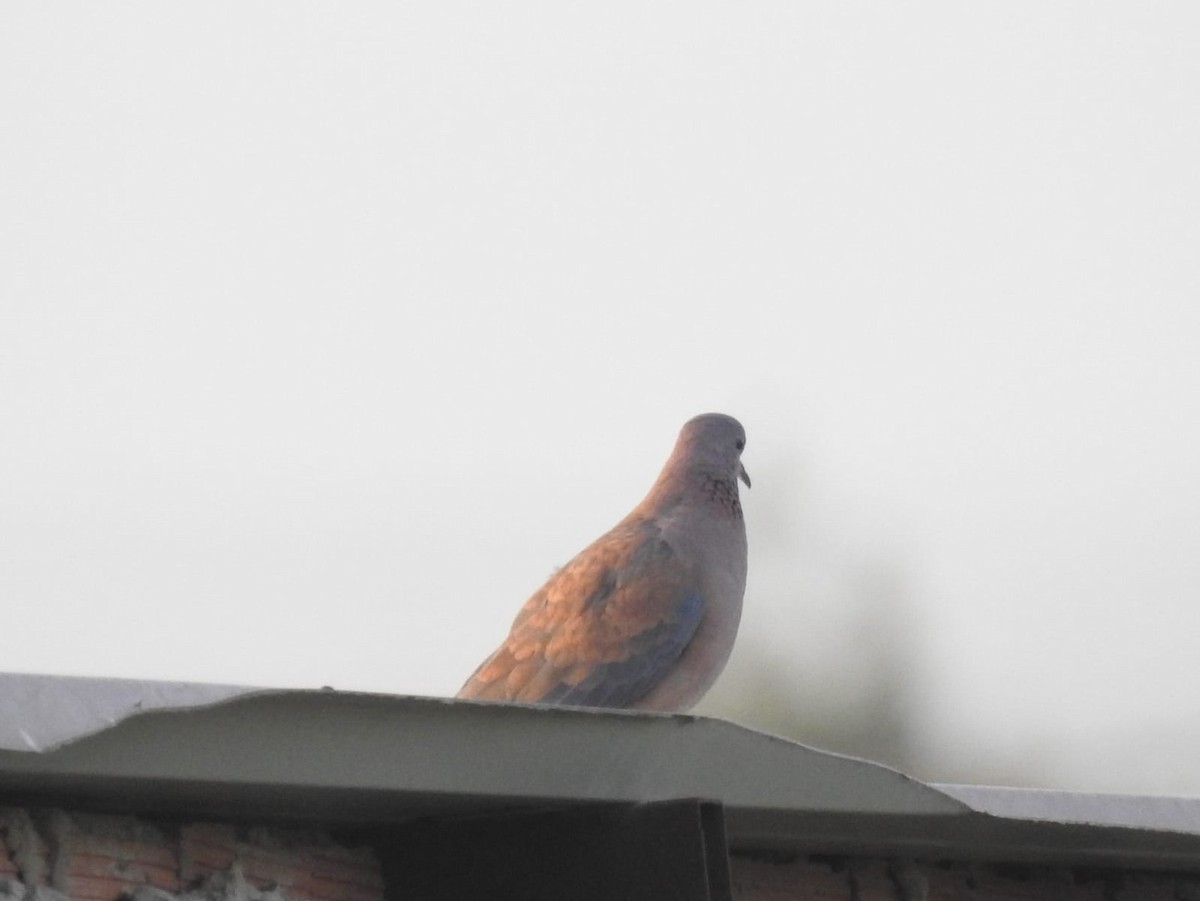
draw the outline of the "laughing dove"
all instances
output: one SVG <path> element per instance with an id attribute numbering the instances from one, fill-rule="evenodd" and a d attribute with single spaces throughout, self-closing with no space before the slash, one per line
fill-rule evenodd
<path id="1" fill-rule="evenodd" d="M 729 657 L 740 620 L 747 569 L 747 543 L 737 481 L 751 482 L 739 459 L 745 444 L 745 431 L 733 417 L 714 413 L 694 417 L 683 426 L 672 454 L 645 498 L 620 522 L 558 570 L 521 608 L 504 643 L 475 671 L 457 697 L 661 711 L 685 711 L 695 704 L 715 681 Z"/>

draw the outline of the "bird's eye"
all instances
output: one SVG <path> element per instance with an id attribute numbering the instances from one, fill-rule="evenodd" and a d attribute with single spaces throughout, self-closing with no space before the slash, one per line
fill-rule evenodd
<path id="1" fill-rule="evenodd" d="M 738 451 L 744 450 L 745 444 L 745 439 L 738 439 L 736 443 L 736 447 Z"/>

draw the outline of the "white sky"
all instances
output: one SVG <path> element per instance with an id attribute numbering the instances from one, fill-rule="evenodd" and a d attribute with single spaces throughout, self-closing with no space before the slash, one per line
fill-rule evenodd
<path id="1" fill-rule="evenodd" d="M 712 409 L 738 415 L 749 431 L 751 573 L 743 635 L 784 660 L 837 644 L 837 612 L 807 596 L 861 559 L 902 571 L 923 689 L 921 723 L 931 740 L 1011 762 L 1034 748 L 1061 759 L 1062 783 L 1085 788 L 1123 753 L 1132 758 L 1117 787 L 1200 791 L 1200 764 L 1161 784 L 1138 767 L 1200 737 L 1200 4 L 1090 1 L 1049 3 L 157 4 L 11 6 L 0 17 L 0 588 L 7 613 L 2 670 L 449 694 L 501 637 L 520 602 L 546 575 L 640 499 L 686 417 Z"/>

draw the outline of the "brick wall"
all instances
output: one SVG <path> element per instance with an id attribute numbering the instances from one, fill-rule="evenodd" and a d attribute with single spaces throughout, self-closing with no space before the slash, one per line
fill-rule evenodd
<path id="1" fill-rule="evenodd" d="M 203 822 L 161 822 L 126 816 L 0 807 L 0 901 L 384 901 L 384 887 L 380 867 L 372 848 L 341 846 L 323 831 Z M 783 861 L 735 855 L 731 860 L 733 896 L 738 901 L 1200 901 L 1200 875 L 957 862 L 939 863 L 812 857 Z"/>
<path id="2" fill-rule="evenodd" d="M 734 856 L 730 862 L 735 901 L 1200 901 L 1200 876 L 1193 874 L 1163 874 L 1075 867 L 1023 866 L 959 862 L 938 864 L 867 859 L 802 858 L 784 863 Z"/>
<path id="3" fill-rule="evenodd" d="M 263 826 L 243 827 L 214 823 L 153 823 L 140 818 L 0 807 L 0 898 L 35 898 L 41 901 L 120 901 L 173 901 L 177 899 L 240 901 L 383 901 L 383 880 L 372 849 L 343 847 L 320 830 L 288 830 Z"/>

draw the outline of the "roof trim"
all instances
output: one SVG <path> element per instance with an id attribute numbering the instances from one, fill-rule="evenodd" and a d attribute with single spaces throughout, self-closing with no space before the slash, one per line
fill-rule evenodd
<path id="1" fill-rule="evenodd" d="M 952 859 L 1029 860 L 1200 870 L 1200 802 L 927 785 L 880 765 L 817 750 L 712 718 L 321 691 L 244 693 L 214 704 L 137 713 L 46 752 L 0 750 L 0 791 L 13 803 L 65 805 L 194 816 L 325 821 L 330 824 L 375 825 L 407 821 L 422 815 L 444 816 L 507 809 L 700 799 L 724 805 L 731 848 Z"/>

